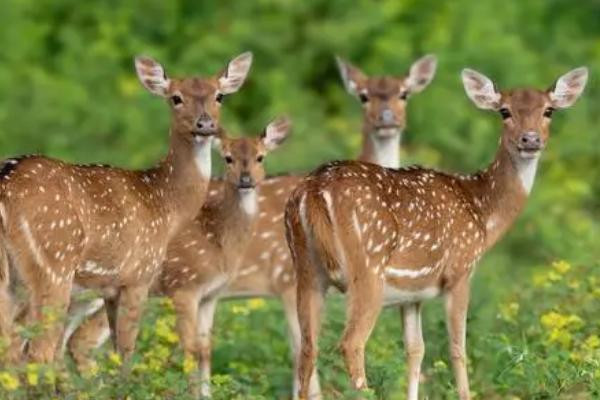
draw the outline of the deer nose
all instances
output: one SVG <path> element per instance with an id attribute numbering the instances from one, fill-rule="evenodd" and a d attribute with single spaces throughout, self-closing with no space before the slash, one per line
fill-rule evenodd
<path id="1" fill-rule="evenodd" d="M 196 123 L 196 127 L 201 134 L 209 135 L 211 134 L 215 134 L 217 129 L 215 121 L 209 116 L 207 115 L 203 115 L 198 118 L 198 119 Z"/>
<path id="2" fill-rule="evenodd" d="M 394 114 L 391 110 L 386 108 L 387 109 L 382 110 L 379 116 L 379 121 L 384 124 L 391 124 L 395 122 L 394 119 Z"/>
<path id="3" fill-rule="evenodd" d="M 519 139 L 520 145 L 525 148 L 537 148 L 541 147 L 541 140 L 540 135 L 536 132 L 525 132 L 527 133 L 522 134 L 520 138 Z"/>
<path id="4" fill-rule="evenodd" d="M 239 183 L 239 187 L 242 188 L 251 188 L 255 185 L 254 184 L 252 177 L 248 173 L 244 173 L 240 176 Z"/>

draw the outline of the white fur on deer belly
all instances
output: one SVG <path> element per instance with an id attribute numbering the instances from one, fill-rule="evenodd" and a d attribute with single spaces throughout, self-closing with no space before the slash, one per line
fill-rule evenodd
<path id="1" fill-rule="evenodd" d="M 433 298 L 439 295 L 440 289 L 435 286 L 427 287 L 415 290 L 404 289 L 400 289 L 387 283 L 384 285 L 384 305 L 388 306 L 389 305 L 410 303 L 421 302 L 421 301 Z"/>
<path id="2" fill-rule="evenodd" d="M 221 274 L 199 288 L 198 291 L 199 299 L 211 298 L 219 295 L 223 290 L 227 288 L 230 279 L 228 275 L 224 274 Z"/>

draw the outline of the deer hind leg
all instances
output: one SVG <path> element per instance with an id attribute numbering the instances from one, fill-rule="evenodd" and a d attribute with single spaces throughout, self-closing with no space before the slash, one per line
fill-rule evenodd
<path id="1" fill-rule="evenodd" d="M 142 315 L 144 306 L 148 296 L 149 287 L 146 285 L 138 286 L 124 287 L 120 290 L 119 299 L 119 307 L 117 317 L 116 329 L 117 341 L 117 349 L 125 361 L 130 360 L 135 348 L 135 343 L 139 329 L 140 322 Z"/>
<path id="2" fill-rule="evenodd" d="M 383 289 L 383 281 L 379 274 L 362 266 L 356 265 L 348 265 L 355 271 L 364 271 L 360 278 L 349 281 L 347 295 L 347 315 L 346 326 L 341 343 L 341 348 L 345 358 L 346 365 L 355 389 L 365 389 L 367 386 L 364 357 L 365 346 L 375 324 L 382 307 Z M 348 257 L 349 263 L 352 258 Z"/>
<path id="3" fill-rule="evenodd" d="M 0 340 L 2 340 L 2 347 L 0 347 L 0 365 L 4 362 L 11 364 L 16 363 L 21 357 L 20 346 L 17 346 L 19 340 L 14 335 L 13 327 L 15 315 L 14 305 L 10 290 L 8 279 L 7 281 L 0 281 Z"/>
<path id="4" fill-rule="evenodd" d="M 291 288 L 283 293 L 281 297 L 288 326 L 288 331 L 294 365 L 293 374 L 293 399 L 297 400 L 300 386 L 298 371 L 299 367 L 298 363 L 300 355 L 301 345 L 301 333 L 298 316 L 296 301 L 296 288 Z M 309 388 L 309 399 L 322 399 L 317 369 L 314 368 L 310 379 Z"/>
<path id="5" fill-rule="evenodd" d="M 447 325 L 449 337 L 450 354 L 456 381 L 459 398 L 462 400 L 470 400 L 470 395 L 467 370 L 466 345 L 466 321 L 469 299 L 469 282 L 468 277 L 464 277 L 461 281 L 454 286 L 446 295 L 446 311 Z"/>
<path id="6" fill-rule="evenodd" d="M 205 301 L 201 301 L 198 308 L 197 321 L 197 337 L 200 372 L 200 395 L 203 397 L 210 397 L 211 393 L 210 383 L 211 375 L 211 357 L 212 347 L 211 338 L 215 312 L 218 300 L 216 296 Z"/>
<path id="7" fill-rule="evenodd" d="M 92 358 L 92 352 L 103 344 L 110 336 L 110 330 L 105 310 L 102 307 L 85 318 L 69 339 L 67 344 L 69 353 L 75 362 L 80 373 L 84 373 L 92 368 L 96 364 Z"/>
<path id="8" fill-rule="evenodd" d="M 408 364 L 408 400 L 418 400 L 418 394 L 421 366 L 425 350 L 422 332 L 421 313 L 422 307 L 420 303 L 405 304 L 401 308 L 403 323 L 405 352 Z"/>
<path id="9" fill-rule="evenodd" d="M 308 247 L 304 230 L 295 224 L 288 233 L 290 246 L 293 256 L 297 276 L 296 301 L 297 313 L 301 337 L 300 348 L 297 361 L 299 386 L 298 397 L 302 400 L 309 399 L 311 379 L 314 373 L 318 350 L 317 346 L 321 320 L 321 313 L 326 287 L 321 273 L 320 266 Z"/>

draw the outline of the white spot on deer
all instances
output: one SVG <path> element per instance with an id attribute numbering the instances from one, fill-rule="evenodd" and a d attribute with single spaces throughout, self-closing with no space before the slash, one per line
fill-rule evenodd
<path id="1" fill-rule="evenodd" d="M 45 266 L 46 264 L 42 253 L 32 234 L 30 227 L 27 221 L 21 216 L 20 223 L 20 227 L 22 231 L 25 236 L 26 241 L 30 250 L 33 255 L 36 262 L 39 266 Z"/>

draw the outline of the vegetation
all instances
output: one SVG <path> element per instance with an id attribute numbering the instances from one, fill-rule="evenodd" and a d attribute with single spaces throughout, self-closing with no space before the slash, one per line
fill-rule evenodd
<path id="1" fill-rule="evenodd" d="M 468 336 L 472 389 L 480 399 L 588 399 L 600 396 L 600 348 L 598 312 L 600 297 L 600 144 L 600 86 L 600 3 L 589 0 L 472 1 L 392 0 L 347 2 L 342 0 L 172 1 L 142 1 L 6 0 L 0 14 L 0 154 L 4 156 L 37 152 L 72 161 L 112 163 L 129 167 L 148 167 L 166 151 L 169 114 L 165 105 L 144 91 L 134 75 L 133 56 L 141 52 L 161 60 L 170 75 L 209 74 L 220 70 L 228 59 L 245 50 L 253 50 L 256 59 L 249 80 L 241 92 L 225 99 L 224 125 L 234 133 L 255 133 L 274 116 L 287 112 L 294 121 L 293 139 L 267 162 L 270 172 L 308 171 L 326 160 L 355 157 L 360 145 L 360 106 L 343 91 L 332 55 L 340 54 L 371 74 L 403 74 L 414 59 L 429 52 L 439 56 L 439 72 L 430 87 L 410 100 L 408 129 L 403 140 L 403 163 L 418 163 L 456 171 L 472 171 L 491 160 L 500 130 L 500 116 L 476 110 L 464 94 L 458 73 L 468 65 L 495 79 L 500 88 L 529 85 L 548 88 L 559 75 L 579 65 L 588 65 L 591 77 L 586 91 L 575 107 L 555 115 L 550 139 L 526 210 L 504 240 L 483 258 L 475 277 Z M 132 373 L 126 380 L 119 372 L 119 358 L 104 351 L 98 353 L 99 365 L 93 376 L 79 377 L 70 366 L 65 370 L 35 364 L 0 372 L 0 398 L 33 398 L 112 399 L 121 393 L 132 399 L 190 398 L 186 377 L 192 364 L 181 359 L 173 329 L 173 315 L 167 302 L 156 300 L 150 305 Z M 223 303 L 219 308 L 215 335 L 214 376 L 215 399 L 260 399 L 289 398 L 291 368 L 283 315 L 277 302 L 255 300 Z M 404 361 L 398 312 L 385 310 L 368 346 L 367 366 L 374 399 L 404 399 Z M 439 302 L 426 305 L 425 332 L 427 345 L 423 389 L 429 399 L 455 399 L 446 347 L 447 339 Z M 335 347 L 343 322 L 342 300 L 334 297 L 329 304 L 320 360 L 321 374 L 326 398 L 352 398 L 341 357 Z M 60 395 L 50 395 L 49 386 L 57 381 Z"/>

